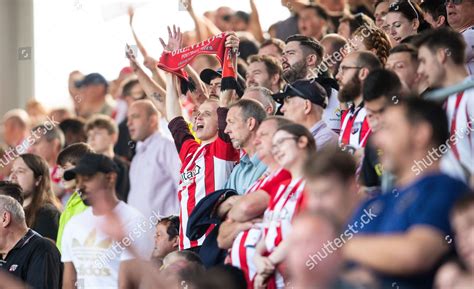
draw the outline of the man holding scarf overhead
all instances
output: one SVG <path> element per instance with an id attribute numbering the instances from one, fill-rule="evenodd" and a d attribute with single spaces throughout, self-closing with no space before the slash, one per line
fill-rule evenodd
<path id="1" fill-rule="evenodd" d="M 180 204 L 180 221 L 179 244 L 180 250 L 187 249 L 197 252 L 204 241 L 207 234 L 198 240 L 191 240 L 186 237 L 186 231 L 188 219 L 197 203 L 207 195 L 217 190 L 222 189 L 235 164 L 239 159 L 238 150 L 234 149 L 229 138 L 224 132 L 226 121 L 227 107 L 230 103 L 231 96 L 235 94 L 235 62 L 239 41 L 234 33 L 221 33 L 197 44 L 181 49 L 182 36 L 179 28 L 173 27 L 173 31 L 168 27 L 169 39 L 167 44 L 160 38 L 164 51 L 157 66 L 168 72 L 166 77 L 167 81 L 166 111 L 170 130 L 173 136 L 182 164 L 180 172 L 181 176 L 178 191 L 178 196 Z M 201 142 L 196 141 L 192 134 L 188 125 L 182 116 L 181 107 L 179 102 L 178 77 L 181 81 L 186 80 L 187 76 L 183 69 L 194 57 L 201 54 L 214 54 L 222 64 L 222 73 L 223 77 L 220 100 L 207 99 L 199 107 L 192 121 L 196 135 Z"/>

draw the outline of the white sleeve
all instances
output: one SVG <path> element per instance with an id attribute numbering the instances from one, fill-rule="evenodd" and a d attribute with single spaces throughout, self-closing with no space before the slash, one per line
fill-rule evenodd
<path id="1" fill-rule="evenodd" d="M 465 30 L 462 34 L 463 37 L 466 43 L 466 66 L 468 70 L 470 75 L 474 75 L 474 26 L 471 26 L 471 27 Z"/>
<path id="2" fill-rule="evenodd" d="M 135 216 L 134 221 L 131 222 L 126 226 L 128 234 L 128 238 L 131 242 L 133 249 L 139 256 L 141 258 L 148 261 L 151 257 L 153 251 L 154 245 L 155 226 L 150 226 L 150 221 L 146 219 L 142 216 Z M 128 248 L 122 252 L 120 257 L 120 261 L 124 261 L 129 260 L 136 258 L 136 256 L 132 254 Z"/>
<path id="3" fill-rule="evenodd" d="M 72 242 L 71 229 L 71 222 L 69 221 L 65 226 L 62 237 L 61 244 L 61 260 L 63 263 L 68 262 L 72 262 L 71 246 Z"/>

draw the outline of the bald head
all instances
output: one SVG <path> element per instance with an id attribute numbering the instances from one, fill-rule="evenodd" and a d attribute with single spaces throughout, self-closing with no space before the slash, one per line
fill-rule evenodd
<path id="1" fill-rule="evenodd" d="M 158 116 L 159 114 L 158 110 L 156 108 L 152 102 L 151 100 L 145 99 L 143 100 L 138 100 L 133 102 L 131 106 L 132 107 L 136 108 L 135 109 L 143 111 L 148 117 L 151 116 Z"/>
<path id="2" fill-rule="evenodd" d="M 128 111 L 128 117 L 127 126 L 128 126 L 131 138 L 135 141 L 143 141 L 150 136 L 155 133 L 158 129 L 159 113 L 153 104 L 150 100 L 140 100 L 133 102 L 131 106 Z"/>

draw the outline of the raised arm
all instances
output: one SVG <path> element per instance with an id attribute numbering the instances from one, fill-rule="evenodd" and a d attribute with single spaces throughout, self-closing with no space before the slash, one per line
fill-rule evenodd
<path id="1" fill-rule="evenodd" d="M 249 28 L 250 26 L 250 31 L 255 37 L 257 41 L 261 42 L 265 41 L 263 31 L 260 23 L 259 16 L 257 8 L 255 4 L 255 0 L 250 0 L 251 13 L 250 14 L 250 21 Z"/>
<path id="2" fill-rule="evenodd" d="M 137 76 L 139 82 L 148 97 L 152 98 L 157 109 L 163 116 L 166 116 L 165 99 L 166 91 L 158 84 L 145 73 L 138 63 L 132 49 L 128 46 L 127 52 L 127 56 L 130 61 L 130 65 L 134 71 Z"/>
<path id="3" fill-rule="evenodd" d="M 157 61 L 147 53 L 146 49 L 138 38 L 135 31 L 133 27 L 133 23 L 134 11 L 132 7 L 129 7 L 129 23 L 131 30 L 133 36 L 138 48 L 140 51 L 144 58 L 144 66 L 148 68 L 152 73 L 152 77 L 155 82 L 159 85 L 164 88 L 166 88 L 165 80 L 163 78 L 159 72 L 158 68 L 157 67 Z"/>
<path id="4" fill-rule="evenodd" d="M 167 96 L 166 107 L 166 112 L 167 120 L 170 121 L 177 117 L 182 116 L 181 106 L 179 100 L 178 85 L 178 81 L 177 76 L 170 73 L 166 73 Z M 172 51 L 180 48 L 182 44 L 182 36 L 180 28 L 173 25 L 173 31 L 168 25 L 168 41 L 166 44 L 162 38 L 159 39 L 165 51 Z"/>
<path id="5" fill-rule="evenodd" d="M 229 48 L 232 48 L 233 52 L 232 57 L 232 62 L 236 72 L 237 72 L 237 54 L 240 41 L 235 32 L 230 32 L 227 37 L 226 40 L 225 46 Z M 226 90 L 221 90 L 221 93 L 219 99 L 219 106 L 222 107 L 228 107 L 234 102 L 238 100 L 238 97 L 235 89 L 228 89 Z"/>
<path id="6" fill-rule="evenodd" d="M 207 18 L 198 16 L 195 12 L 192 5 L 192 0 L 180 0 L 183 4 L 187 10 L 193 20 L 195 27 L 197 39 L 198 42 L 202 41 L 212 36 L 221 32 L 212 22 L 208 21 L 206 21 L 206 19 Z"/>
<path id="7" fill-rule="evenodd" d="M 177 77 L 173 75 L 170 73 L 166 73 L 166 79 L 168 90 L 167 88 L 167 92 L 166 99 L 167 97 L 166 106 L 166 114 L 168 122 L 172 120 L 177 117 L 182 116 L 181 105 L 180 106 L 179 96 L 177 88 Z"/>

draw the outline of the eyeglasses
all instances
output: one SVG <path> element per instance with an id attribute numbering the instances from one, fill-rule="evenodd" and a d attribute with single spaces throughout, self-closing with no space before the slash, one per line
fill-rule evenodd
<path id="1" fill-rule="evenodd" d="M 279 150 L 280 146 L 285 142 L 289 140 L 298 140 L 298 137 L 292 136 L 294 137 L 285 137 L 278 140 L 277 142 L 273 144 L 271 148 L 272 150 L 272 152 Z"/>
<path id="2" fill-rule="evenodd" d="M 446 0 L 444 3 L 445 6 L 447 6 L 451 3 L 455 5 L 459 5 L 462 4 L 463 0 Z"/>
<path id="3" fill-rule="evenodd" d="M 347 66 L 341 65 L 339 68 L 339 72 L 341 73 L 345 73 L 343 72 L 349 69 L 361 69 L 365 67 L 359 66 Z"/>

